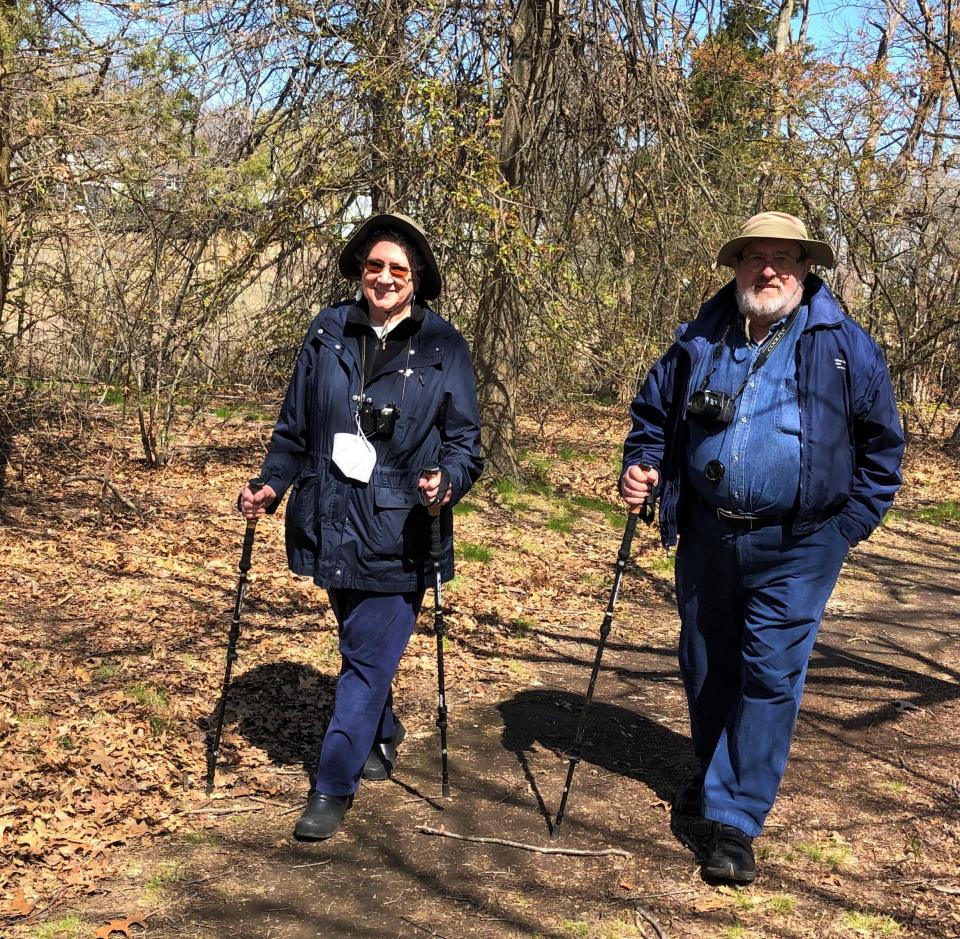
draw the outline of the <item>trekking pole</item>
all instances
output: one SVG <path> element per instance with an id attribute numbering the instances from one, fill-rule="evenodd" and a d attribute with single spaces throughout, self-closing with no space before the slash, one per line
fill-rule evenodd
<path id="1" fill-rule="evenodd" d="M 426 504 L 430 516 L 430 554 L 434 576 L 434 625 L 437 647 L 438 713 L 436 723 L 440 733 L 441 759 L 441 780 L 442 794 L 445 798 L 450 795 L 448 768 L 447 729 L 447 711 L 445 691 L 444 652 L 443 646 L 445 633 L 442 603 L 441 567 L 442 551 L 440 521 L 441 504 L 449 485 L 449 474 L 437 466 L 423 469 L 423 474 L 429 476 L 439 472 L 441 476 L 437 499 L 434 503 Z"/>
<path id="2" fill-rule="evenodd" d="M 240 561 L 238 567 L 240 573 L 228 641 L 224 679 L 218 707 L 212 746 L 208 752 L 207 761 L 206 794 L 212 794 L 224 720 L 225 710 L 233 662 L 237 657 L 237 647 L 240 631 L 240 615 L 247 582 L 247 577 L 251 562 L 252 550 L 257 519 L 247 519 Z M 259 477 L 249 480 L 248 487 L 255 493 L 263 488 L 264 482 Z"/>
<path id="3" fill-rule="evenodd" d="M 576 766 L 580 760 L 588 710 L 592 701 L 605 644 L 610 631 L 614 607 L 617 599 L 624 570 L 630 556 L 631 547 L 638 519 L 642 519 L 647 525 L 653 521 L 658 487 L 653 487 L 641 505 L 632 508 L 628 516 L 624 533 L 618 554 L 613 584 L 608 604 L 600 630 L 595 658 L 571 753 L 565 782 L 557 815 L 550 833 L 551 841 L 558 838 Z M 652 468 L 641 463 L 641 468 L 648 471 Z"/>

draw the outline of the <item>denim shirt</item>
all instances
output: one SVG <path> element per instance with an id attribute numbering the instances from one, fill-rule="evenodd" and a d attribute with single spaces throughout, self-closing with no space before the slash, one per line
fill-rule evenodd
<path id="1" fill-rule="evenodd" d="M 808 311 L 805 303 L 792 324 L 759 370 L 752 373 L 736 402 L 733 419 L 729 424 L 703 423 L 687 414 L 688 452 L 687 472 L 689 482 L 704 501 L 710 505 L 741 512 L 765 515 L 781 515 L 793 510 L 798 494 L 801 462 L 800 415 L 796 375 L 796 345 L 806 323 Z M 761 345 L 748 338 L 738 315 L 729 333 L 707 387 L 733 395 L 741 385 L 764 347 L 787 325 L 788 316 L 775 323 Z M 688 387 L 692 390 L 699 389 L 713 365 L 713 354 L 702 357 Z M 722 479 L 713 483 L 704 475 L 708 462 L 717 460 L 725 467 Z"/>

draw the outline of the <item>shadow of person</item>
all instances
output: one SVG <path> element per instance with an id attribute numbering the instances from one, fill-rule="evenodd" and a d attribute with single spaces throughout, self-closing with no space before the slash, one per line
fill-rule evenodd
<path id="1" fill-rule="evenodd" d="M 587 713 L 580 756 L 581 761 L 636 780 L 649 788 L 662 800 L 669 801 L 680 786 L 694 773 L 695 760 L 687 738 L 632 710 L 594 699 Z M 528 756 L 537 744 L 567 759 L 571 757 L 584 701 L 584 696 L 558 689 L 524 691 L 497 705 L 503 720 L 501 743 L 504 748 L 514 753 L 533 791 L 548 828 L 552 828 L 552 821 L 529 764 Z"/>
<path id="2" fill-rule="evenodd" d="M 323 673 L 307 665 L 291 662 L 275 662 L 255 667 L 232 680 L 228 693 L 224 724 L 236 723 L 237 732 L 250 745 L 264 751 L 275 764 L 301 765 L 309 776 L 312 787 L 324 734 L 332 713 L 337 676 Z M 209 739 L 215 726 L 217 701 L 206 719 Z"/>

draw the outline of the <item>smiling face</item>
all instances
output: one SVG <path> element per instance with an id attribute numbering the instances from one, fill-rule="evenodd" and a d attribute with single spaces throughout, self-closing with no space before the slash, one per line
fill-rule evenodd
<path id="1" fill-rule="evenodd" d="M 394 322 L 409 314 L 415 289 L 410 259 L 400 246 L 388 240 L 381 240 L 373 244 L 362 266 L 361 281 L 362 292 L 368 303 L 369 317 L 372 325 L 383 326 L 390 320 Z"/>
<path id="2" fill-rule="evenodd" d="M 747 243 L 734 263 L 738 303 L 741 314 L 758 324 L 772 324 L 792 310 L 801 299 L 804 280 L 813 263 L 804 253 L 803 245 L 788 239 L 758 238 Z"/>

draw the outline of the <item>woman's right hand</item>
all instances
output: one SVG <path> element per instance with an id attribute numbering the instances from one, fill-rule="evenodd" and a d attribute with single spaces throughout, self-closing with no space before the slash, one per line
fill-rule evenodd
<path id="1" fill-rule="evenodd" d="M 634 507 L 642 505 L 659 482 L 659 474 L 656 469 L 643 467 L 639 465 L 633 465 L 627 468 L 620 481 L 620 492 L 623 499 L 629 506 Z"/>
<path id="2" fill-rule="evenodd" d="M 265 513 L 276 498 L 276 492 L 272 487 L 266 484 L 254 492 L 247 483 L 238 498 L 238 509 L 246 520 L 254 520 Z"/>

